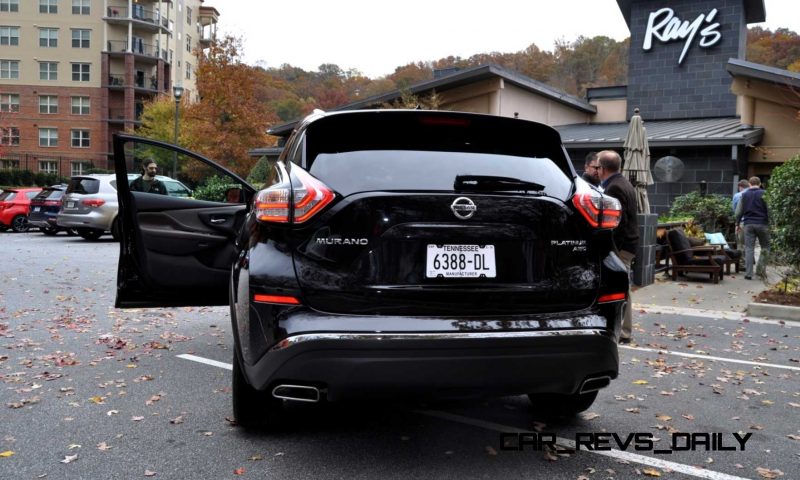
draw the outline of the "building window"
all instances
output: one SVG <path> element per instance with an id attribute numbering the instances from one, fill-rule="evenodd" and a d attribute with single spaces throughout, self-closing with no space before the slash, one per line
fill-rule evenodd
<path id="1" fill-rule="evenodd" d="M 91 0 L 72 0 L 72 14 L 79 15 L 90 15 L 90 6 Z"/>
<path id="2" fill-rule="evenodd" d="M 0 112 L 7 113 L 18 113 L 20 106 L 20 98 L 19 94 L 4 94 L 0 94 Z"/>
<path id="3" fill-rule="evenodd" d="M 12 146 L 13 145 L 19 145 L 20 141 L 20 135 L 18 127 L 6 127 L 4 128 L 0 127 L 0 145 Z"/>
<path id="4" fill-rule="evenodd" d="M 72 48 L 90 48 L 90 37 L 91 31 L 88 29 L 72 29 Z"/>
<path id="5" fill-rule="evenodd" d="M 53 47 L 57 47 L 58 39 L 58 29 L 54 28 L 39 28 L 39 46 L 47 48 Z"/>
<path id="6" fill-rule="evenodd" d="M 75 115 L 89 115 L 90 111 L 90 97 L 84 96 L 72 96 L 71 99 L 71 113 Z"/>
<path id="7" fill-rule="evenodd" d="M 0 79 L 19 79 L 19 60 L 0 60 Z"/>
<path id="8" fill-rule="evenodd" d="M 0 12 L 19 12 L 19 0 L 0 0 Z"/>
<path id="9" fill-rule="evenodd" d="M 188 25 L 191 25 L 192 23 L 192 10 L 191 6 L 186 8 L 187 16 L 186 20 Z"/>
<path id="10" fill-rule="evenodd" d="M 90 63 L 72 63 L 72 81 L 86 82 L 90 81 Z"/>
<path id="11" fill-rule="evenodd" d="M 53 95 L 39 95 L 39 113 L 44 114 L 54 114 L 58 113 L 58 97 Z"/>
<path id="12" fill-rule="evenodd" d="M 185 77 L 188 80 L 192 79 L 191 78 L 192 70 L 192 66 L 191 64 L 187 62 L 186 64 Z"/>
<path id="13" fill-rule="evenodd" d="M 186 51 L 191 53 L 192 47 L 192 42 L 191 44 L 192 39 L 190 35 L 186 35 Z"/>
<path id="14" fill-rule="evenodd" d="M 90 148 L 90 131 L 82 129 L 75 129 L 71 131 L 71 146 L 74 148 Z"/>
<path id="15" fill-rule="evenodd" d="M 19 169 L 19 160 L 2 159 L 1 161 L 0 159 L 0 169 L 9 170 L 15 169 Z M 10 198 L 6 198 L 7 201 Z"/>
<path id="16" fill-rule="evenodd" d="M 58 144 L 58 130 L 55 128 L 39 128 L 39 147 L 56 147 Z"/>
<path id="17" fill-rule="evenodd" d="M 39 172 L 43 173 L 52 174 L 58 174 L 58 162 L 53 160 L 39 160 Z"/>
<path id="18" fill-rule="evenodd" d="M 40 80 L 57 80 L 57 70 L 58 62 L 39 62 L 40 72 Z"/>
<path id="19" fill-rule="evenodd" d="M 87 162 L 71 162 L 71 176 L 83 175 L 87 171 L 91 168 L 91 163 Z"/>
<path id="20" fill-rule="evenodd" d="M 39 0 L 39 13 L 54 14 L 58 13 L 58 0 Z"/>
<path id="21" fill-rule="evenodd" d="M 15 46 L 19 46 L 19 34 L 20 28 L 15 26 L 0 26 L 0 45 Z"/>

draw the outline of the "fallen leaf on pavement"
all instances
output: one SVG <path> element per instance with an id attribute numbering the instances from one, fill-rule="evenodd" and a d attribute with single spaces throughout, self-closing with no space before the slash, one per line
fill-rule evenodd
<path id="1" fill-rule="evenodd" d="M 100 442 L 97 446 L 98 450 L 105 451 L 111 449 L 112 447 L 106 444 L 108 443 L 105 442 Z"/>
<path id="2" fill-rule="evenodd" d="M 156 476 L 156 472 L 148 470 L 145 470 L 144 475 L 144 476 L 149 477 L 151 477 Z"/>
<path id="3" fill-rule="evenodd" d="M 757 467 L 756 469 L 759 474 L 762 478 L 770 479 L 774 479 L 784 475 L 784 473 L 777 469 L 772 470 L 762 467 Z"/>
<path id="4" fill-rule="evenodd" d="M 657 477 L 661 477 L 661 473 L 657 470 L 653 469 L 643 469 L 642 471 L 646 476 Z"/>
<path id="5" fill-rule="evenodd" d="M 170 423 L 173 424 L 179 424 L 183 423 L 184 419 L 183 420 L 183 415 L 179 415 L 179 416 L 175 418 L 170 420 Z"/>
<path id="6" fill-rule="evenodd" d="M 660 414 L 662 415 L 656 415 L 656 418 L 661 421 L 669 421 L 673 418 L 671 417 L 666 415 Z"/>
<path id="7" fill-rule="evenodd" d="M 68 456 L 70 455 L 67 456 L 62 460 L 59 462 L 62 463 L 67 464 L 72 462 L 76 460 L 78 457 L 77 453 L 76 455 Z"/>
<path id="8" fill-rule="evenodd" d="M 633 382 L 631 382 L 635 385 L 647 385 L 649 382 L 645 380 L 637 380 Z"/>
<path id="9" fill-rule="evenodd" d="M 245 469 L 242 467 L 236 469 L 232 472 L 236 475 L 242 475 L 245 473 Z"/>
<path id="10" fill-rule="evenodd" d="M 0 458 L 7 458 L 12 456 L 16 453 L 12 451 L 2 451 L 4 452 L 0 452 Z"/>
<path id="11" fill-rule="evenodd" d="M 580 414 L 583 419 L 586 420 L 592 420 L 596 418 L 600 417 L 600 414 L 593 412 L 584 412 Z"/>

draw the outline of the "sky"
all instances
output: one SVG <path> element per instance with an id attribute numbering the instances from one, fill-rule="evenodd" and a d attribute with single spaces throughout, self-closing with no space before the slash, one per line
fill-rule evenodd
<path id="1" fill-rule="evenodd" d="M 630 35 L 616 0 L 410 0 L 396 1 L 374 0 L 299 0 L 278 2 L 267 0 L 206 0 L 204 5 L 216 7 L 220 14 L 217 34 L 228 34 L 242 38 L 244 63 L 266 67 L 278 67 L 285 63 L 313 72 L 323 63 L 337 64 L 343 71 L 354 69 L 373 79 L 393 73 L 396 67 L 419 61 L 431 61 L 452 55 L 466 58 L 479 53 L 498 52 L 509 53 L 523 50 L 533 43 L 543 50 L 552 50 L 555 40 L 573 41 L 580 36 L 590 37 L 604 35 L 620 41 Z M 767 21 L 756 25 L 772 29 L 785 27 L 800 33 L 800 0 L 764 0 Z"/>

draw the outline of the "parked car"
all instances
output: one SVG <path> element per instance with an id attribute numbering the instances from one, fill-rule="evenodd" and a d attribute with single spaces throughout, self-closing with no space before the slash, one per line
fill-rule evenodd
<path id="1" fill-rule="evenodd" d="M 116 188 L 116 176 L 112 174 L 94 174 L 88 175 L 72 176 L 62 199 L 62 206 L 57 217 L 57 225 L 62 228 L 74 228 L 83 239 L 90 240 L 98 240 L 106 231 L 111 231 L 115 238 L 117 238 L 118 227 L 115 222 L 118 211 L 118 204 Z"/>
<path id="2" fill-rule="evenodd" d="M 4 231 L 10 228 L 15 232 L 26 232 L 29 228 L 28 219 L 29 209 L 31 201 L 42 189 L 38 187 L 33 188 L 9 188 L 0 193 L 0 231 Z"/>
<path id="3" fill-rule="evenodd" d="M 358 397 L 404 396 L 449 397 L 527 394 L 540 411 L 569 416 L 586 409 L 619 372 L 617 344 L 628 285 L 626 268 L 614 252 L 612 232 L 619 222 L 621 204 L 578 178 L 555 129 L 542 124 L 497 116 L 432 111 L 378 110 L 314 114 L 302 122 L 287 142 L 274 168 L 274 183 L 259 191 L 231 172 L 226 172 L 228 183 L 239 183 L 242 205 L 174 198 L 119 189 L 123 215 L 116 304 L 118 308 L 229 304 L 234 338 L 232 397 L 235 419 L 245 427 L 270 427 L 280 420 L 284 401 L 318 402 Z M 124 154 L 139 149 L 164 149 L 163 156 L 191 157 L 217 173 L 225 170 L 212 161 L 162 142 L 120 134 L 114 137 L 115 167 L 121 172 L 134 162 Z"/>
<path id="4" fill-rule="evenodd" d="M 28 223 L 33 227 L 38 227 L 40 231 L 46 235 L 55 235 L 60 231 L 65 231 L 70 235 L 78 234 L 75 230 L 62 228 L 57 225 L 57 217 L 62 204 L 62 199 L 67 187 L 66 183 L 43 188 L 31 201 Z"/>
<path id="5" fill-rule="evenodd" d="M 62 207 L 58 214 L 57 225 L 62 228 L 74 228 L 83 239 L 90 240 L 96 240 L 109 231 L 115 240 L 119 238 L 119 225 L 117 221 L 119 206 L 117 195 L 117 185 L 116 176 L 112 174 L 95 174 L 72 177 L 62 200 Z M 191 190 L 180 182 L 169 177 L 157 176 L 160 180 L 164 181 L 169 196 L 186 197 L 191 196 Z M 128 175 L 129 184 L 139 175 Z"/>

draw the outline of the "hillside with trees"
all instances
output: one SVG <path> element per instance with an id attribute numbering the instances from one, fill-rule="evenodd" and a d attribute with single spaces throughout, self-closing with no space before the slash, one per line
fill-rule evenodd
<path id="1" fill-rule="evenodd" d="M 450 57 L 412 63 L 397 67 L 393 73 L 372 80 L 354 69 L 344 70 L 334 64 L 320 64 L 318 71 L 308 71 L 286 64 L 274 69 L 247 65 L 241 61 L 241 41 L 227 36 L 205 52 L 196 71 L 200 102 L 182 105 L 180 144 L 215 159 L 229 159 L 236 171 L 246 174 L 252 166 L 246 155 L 247 149 L 266 146 L 275 141 L 264 133 L 268 127 L 300 118 L 317 108 L 326 109 L 398 89 L 402 90 L 413 84 L 433 78 L 434 70 L 450 68 L 463 69 L 491 63 L 510 69 L 576 96 L 583 96 L 587 88 L 626 84 L 629 39 L 619 42 L 605 36 L 581 37 L 571 42 L 558 40 L 551 51 L 543 50 L 534 44 L 521 51 L 510 53 L 494 52 L 476 54 L 468 58 Z M 800 72 L 800 35 L 787 29 L 770 30 L 755 26 L 748 31 L 746 60 Z M 160 98 L 145 107 L 140 134 L 171 141 L 174 103 L 168 98 Z"/>

